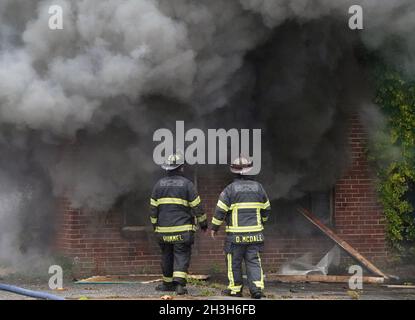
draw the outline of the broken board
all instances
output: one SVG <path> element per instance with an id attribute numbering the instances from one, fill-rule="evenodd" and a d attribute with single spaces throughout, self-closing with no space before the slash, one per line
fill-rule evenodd
<path id="1" fill-rule="evenodd" d="M 385 285 L 385 287 L 389 288 L 398 289 L 415 289 L 415 285 Z"/>
<path id="2" fill-rule="evenodd" d="M 333 231 L 316 218 L 311 212 L 304 208 L 301 207 L 297 209 L 303 216 L 319 229 L 349 254 L 358 261 L 366 268 L 373 273 L 386 279 L 390 278 L 372 263 L 362 255 L 355 249 L 345 241 L 342 239 Z"/>
<path id="3" fill-rule="evenodd" d="M 348 283 L 350 279 L 350 276 L 325 275 L 289 275 L 271 274 L 267 274 L 266 278 L 269 280 L 284 282 L 316 282 L 339 283 Z M 385 279 L 384 277 L 376 277 L 362 276 L 362 282 L 368 284 L 383 284 Z"/>
<path id="4" fill-rule="evenodd" d="M 142 275 L 128 275 L 116 276 L 118 275 L 110 276 L 111 275 L 105 276 L 95 276 L 85 279 L 80 280 L 75 282 L 75 284 L 131 284 L 144 283 L 142 284 L 157 282 L 162 281 L 161 275 L 157 274 L 144 274 Z M 208 280 L 210 275 L 188 275 L 188 279 L 203 280 Z"/>

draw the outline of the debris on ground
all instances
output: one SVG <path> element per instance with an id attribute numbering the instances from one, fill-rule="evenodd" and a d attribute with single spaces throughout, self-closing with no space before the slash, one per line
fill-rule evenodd
<path id="1" fill-rule="evenodd" d="M 265 291 L 266 299 L 287 300 L 349 300 L 353 299 L 366 300 L 415 300 L 415 289 L 408 285 L 401 287 L 388 287 L 384 285 L 376 284 L 363 284 L 365 289 L 347 293 L 348 290 L 353 291 L 344 283 L 325 283 L 321 282 L 317 283 L 308 282 L 300 283 L 289 283 L 272 280 L 267 277 L 266 287 Z M 68 280 L 64 281 L 64 291 L 49 290 L 48 281 L 20 279 L 15 278 L 7 280 L 8 283 L 24 287 L 31 290 L 42 291 L 58 295 L 68 300 L 160 300 L 162 296 L 159 291 L 155 290 L 156 285 L 153 283 L 115 284 L 111 285 L 93 284 L 76 284 Z M 221 297 L 221 290 L 226 287 L 226 275 L 221 278 L 216 275 L 212 280 L 206 281 L 198 281 L 194 280 L 188 283 L 187 287 L 189 291 L 188 295 L 181 297 L 171 294 L 172 300 L 208 300 L 237 299 L 231 297 Z M 11 300 L 32 299 L 13 294 L 8 292 L 0 292 L 0 300 Z M 245 286 L 243 298 L 238 299 L 250 299 L 249 290 Z M 415 282 L 407 280 L 407 284 Z M 392 284 L 402 286 L 403 284 Z"/>
<path id="2" fill-rule="evenodd" d="M 356 300 L 360 298 L 360 293 L 358 291 L 352 290 L 348 290 L 347 292 L 348 296 L 352 297 L 351 298 Z"/>
<path id="3" fill-rule="evenodd" d="M 406 289 L 415 289 L 415 285 L 410 285 L 405 284 L 401 285 L 385 285 L 385 287 L 390 288 Z"/>
<path id="4" fill-rule="evenodd" d="M 312 274 L 304 275 L 288 275 L 272 274 L 268 274 L 267 277 L 268 280 L 279 281 L 279 282 L 288 283 L 298 282 L 303 283 L 348 283 L 351 275 L 316 275 Z M 362 276 L 362 283 L 373 284 L 381 284 L 386 280 L 382 277 Z"/>
<path id="5" fill-rule="evenodd" d="M 336 244 L 332 249 L 328 251 L 326 255 L 315 265 L 312 262 L 312 254 L 309 252 L 298 258 L 290 262 L 283 265 L 280 271 L 280 275 L 328 275 L 328 269 L 332 264 L 337 266 L 340 262 L 340 249 Z"/>
<path id="6" fill-rule="evenodd" d="M 344 240 L 337 234 L 323 223 L 311 212 L 304 208 L 298 208 L 298 211 L 309 221 L 327 236 L 332 240 L 340 247 L 348 253 L 357 261 L 367 269 L 376 275 L 384 278 L 385 279 L 389 279 L 389 276 L 387 275 L 378 268 L 370 261 L 348 243 Z"/>
<path id="7" fill-rule="evenodd" d="M 78 284 L 134 284 L 136 283 L 149 284 L 162 281 L 161 275 L 157 274 L 139 274 L 137 275 L 132 275 L 112 276 L 106 275 L 108 276 L 94 276 L 84 279 L 78 281 L 74 283 Z M 189 274 L 188 277 L 189 280 L 206 281 L 210 278 L 210 275 L 195 275 Z"/>

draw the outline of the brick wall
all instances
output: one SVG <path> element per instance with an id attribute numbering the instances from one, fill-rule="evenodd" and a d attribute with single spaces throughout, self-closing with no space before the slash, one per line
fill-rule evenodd
<path id="1" fill-rule="evenodd" d="M 262 262 L 265 270 L 269 272 L 277 272 L 284 263 L 301 256 L 306 253 L 311 252 L 315 260 L 322 258 L 325 253 L 331 248 L 332 243 L 324 237 L 315 237 L 312 242 L 306 234 L 302 237 L 287 236 L 286 232 L 282 232 L 278 226 L 267 226 L 265 233 L 266 240 L 262 257 Z M 222 228 L 217 240 L 213 241 L 209 237 L 201 235 L 195 246 L 195 252 L 192 266 L 193 270 L 198 271 L 210 272 L 213 266 L 215 268 L 225 269 L 225 263 L 223 249 L 224 232 Z M 202 197 L 210 220 L 217 202 L 218 196 L 223 189 L 232 178 L 224 172 L 217 170 L 216 171 L 200 176 L 198 189 Z"/>
<path id="2" fill-rule="evenodd" d="M 75 274 L 79 275 L 88 275 L 148 273 L 160 273 L 159 250 L 150 227 L 129 233 L 122 233 L 122 215 L 118 212 L 99 213 L 71 209 L 69 201 L 63 200 L 61 211 L 61 231 L 58 236 L 57 249 L 67 256 L 76 260 Z M 335 186 L 334 207 L 334 221 L 337 232 L 352 245 L 370 258 L 383 259 L 386 254 L 384 227 L 381 210 L 377 203 L 367 162 L 364 155 L 364 147 L 366 136 L 356 117 L 351 122 L 350 144 L 352 155 L 352 162 L 349 170 Z M 290 236 L 275 227 L 268 227 L 265 233 L 266 241 L 262 261 L 266 271 L 278 271 L 282 264 L 311 251 L 317 262 L 334 244 L 322 235 L 314 235 L 312 239 L 306 234 L 302 236 Z M 196 236 L 191 265 L 191 272 L 210 272 L 224 270 L 223 234 L 215 241 L 199 232 Z M 219 194 L 231 177 L 219 169 L 199 174 L 198 188 L 210 220 Z"/>
<path id="3" fill-rule="evenodd" d="M 61 224 L 62 230 L 58 236 L 58 250 L 66 256 L 72 258 L 74 262 L 74 272 L 76 276 L 87 275 L 119 274 L 142 273 L 150 273 L 157 272 L 159 267 L 158 256 L 158 249 L 153 238 L 151 232 L 145 230 L 141 232 L 136 232 L 133 240 L 121 234 L 122 224 L 121 215 L 117 212 L 98 213 L 72 209 L 68 201 L 63 200 Z"/>
<path id="4" fill-rule="evenodd" d="M 365 154 L 367 136 L 357 116 L 351 118 L 351 126 L 349 138 L 349 142 L 351 150 L 351 164 L 349 169 L 339 181 L 335 184 L 334 211 L 334 218 L 336 230 L 341 237 L 367 257 L 378 263 L 384 263 L 387 256 L 387 249 L 385 235 L 385 222 L 381 207 L 377 200 L 376 191 L 373 184 L 373 175 L 370 169 Z"/>
<path id="5" fill-rule="evenodd" d="M 132 236 L 128 236 L 128 232 L 122 232 L 122 215 L 118 212 L 99 213 L 73 209 L 68 201 L 64 199 L 62 200 L 61 231 L 58 236 L 57 249 L 66 256 L 74 259 L 75 265 L 74 272 L 76 276 L 115 274 L 160 273 L 160 263 L 159 250 L 150 227 L 144 228 L 140 231 L 133 231 Z M 317 260 L 326 253 L 332 245 L 325 237 L 316 237 L 312 242 L 308 237 L 300 238 L 283 236 L 276 230 L 269 230 L 264 234 L 267 240 L 262 260 L 265 270 L 276 272 L 283 263 L 311 251 Z M 197 273 L 221 271 L 225 269 L 223 246 L 224 232 L 221 232 L 217 240 L 213 241 L 208 234 L 197 233 L 192 258 L 191 271 Z M 210 174 L 206 176 L 201 176 L 199 180 L 199 190 L 210 220 L 217 200 L 217 196 L 229 180 Z"/>

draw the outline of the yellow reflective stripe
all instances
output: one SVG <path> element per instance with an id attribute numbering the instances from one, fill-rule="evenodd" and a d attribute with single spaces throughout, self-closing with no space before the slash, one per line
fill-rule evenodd
<path id="1" fill-rule="evenodd" d="M 262 266 L 261 259 L 259 254 L 257 251 L 257 255 L 261 272 L 261 274 L 260 281 L 254 281 L 252 282 L 256 285 L 255 286 L 263 290 L 265 286 L 264 285 L 264 276 Z"/>
<path id="2" fill-rule="evenodd" d="M 264 289 L 264 284 L 260 281 L 253 281 L 253 282 L 257 288 Z"/>
<path id="3" fill-rule="evenodd" d="M 173 273 L 173 277 L 176 278 L 182 278 L 186 279 L 187 278 L 187 274 L 186 272 L 174 271 Z"/>
<path id="4" fill-rule="evenodd" d="M 222 226 L 223 221 L 218 219 L 214 217 L 212 219 L 212 224 L 220 226 L 221 224 Z"/>
<path id="5" fill-rule="evenodd" d="M 258 226 L 262 225 L 261 213 L 260 213 L 261 211 L 258 207 L 256 211 L 257 217 L 257 224 Z"/>
<path id="6" fill-rule="evenodd" d="M 262 231 L 263 229 L 261 215 L 261 210 L 269 206 L 269 200 L 265 203 L 257 202 L 251 202 L 235 203 L 230 206 L 230 208 L 232 211 L 232 225 L 227 227 L 226 230 L 228 232 L 255 232 Z M 257 226 L 239 226 L 238 217 L 238 209 L 255 209 L 257 217 Z"/>
<path id="7" fill-rule="evenodd" d="M 269 199 L 265 204 L 264 202 L 263 209 L 266 209 L 271 206 L 270 205 Z"/>
<path id="8" fill-rule="evenodd" d="M 150 217 L 151 222 L 152 224 L 156 224 L 158 220 L 157 217 Z"/>
<path id="9" fill-rule="evenodd" d="M 230 209 L 225 203 L 220 200 L 218 200 L 217 205 L 220 208 L 226 212 L 230 210 Z"/>
<path id="10" fill-rule="evenodd" d="M 227 255 L 228 273 L 228 278 L 229 282 L 228 289 L 232 290 L 231 291 L 231 294 L 235 294 L 241 291 L 242 287 L 242 285 L 235 285 L 232 267 L 232 254 L 228 253 Z"/>
<path id="11" fill-rule="evenodd" d="M 255 202 L 247 202 L 235 203 L 230 206 L 230 209 L 238 208 L 239 209 L 255 209 L 259 208 L 260 209 L 264 209 L 269 206 L 269 200 L 267 203 Z"/>
<path id="12" fill-rule="evenodd" d="M 269 221 L 268 220 L 268 217 L 262 217 L 262 221 L 265 222 Z"/>
<path id="13" fill-rule="evenodd" d="M 232 210 L 232 225 L 236 227 L 238 226 L 238 208 L 236 207 L 235 206 Z"/>
<path id="14" fill-rule="evenodd" d="M 173 277 L 167 277 L 163 276 L 163 281 L 168 283 L 173 282 Z"/>
<path id="15" fill-rule="evenodd" d="M 200 204 L 201 202 L 200 196 L 199 195 L 196 199 L 189 203 L 190 205 L 190 207 L 194 207 Z"/>
<path id="16" fill-rule="evenodd" d="M 161 226 L 156 227 L 156 228 L 155 232 L 162 233 L 168 233 L 179 232 L 192 231 L 196 231 L 196 227 L 193 225 L 189 224 L 189 225 L 176 226 L 166 227 L 159 227 Z"/>
<path id="17" fill-rule="evenodd" d="M 150 200 L 150 204 L 153 206 L 157 207 L 158 205 L 157 201 L 152 198 Z"/>
<path id="18" fill-rule="evenodd" d="M 231 288 L 235 286 L 234 281 L 232 266 L 232 256 L 229 252 L 227 255 L 228 269 L 228 276 L 229 284 L 228 288 L 231 290 L 233 289 Z"/>
<path id="19" fill-rule="evenodd" d="M 173 204 L 182 205 L 187 207 L 189 206 L 189 202 L 186 200 L 178 198 L 161 198 L 157 200 L 158 205 L 165 204 Z"/>
<path id="20" fill-rule="evenodd" d="M 197 221 L 200 223 L 201 222 L 203 222 L 207 220 L 207 215 L 205 214 L 201 215 L 203 216 L 197 217 Z"/>
<path id="21" fill-rule="evenodd" d="M 231 291 L 231 294 L 236 294 L 240 292 L 242 288 L 242 285 L 237 286 L 233 285 L 235 286 L 230 286 L 229 284 L 228 289 L 232 290 Z"/>
<path id="22" fill-rule="evenodd" d="M 262 224 L 259 226 L 240 226 L 236 227 L 232 226 L 227 226 L 226 228 L 226 232 L 232 232 L 236 233 L 241 232 L 259 232 L 263 230 L 263 228 Z"/>

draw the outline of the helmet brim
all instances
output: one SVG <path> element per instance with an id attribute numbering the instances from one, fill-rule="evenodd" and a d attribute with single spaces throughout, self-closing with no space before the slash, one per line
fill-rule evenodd
<path id="1" fill-rule="evenodd" d="M 230 170 L 232 173 L 239 174 L 243 175 L 248 173 L 253 169 L 252 165 L 251 167 L 239 168 L 235 168 L 231 167 Z"/>
<path id="2" fill-rule="evenodd" d="M 179 164 L 171 165 L 164 164 L 160 166 L 162 167 L 161 168 L 167 171 L 172 171 L 181 167 L 182 165 L 183 167 L 183 164 Z"/>

